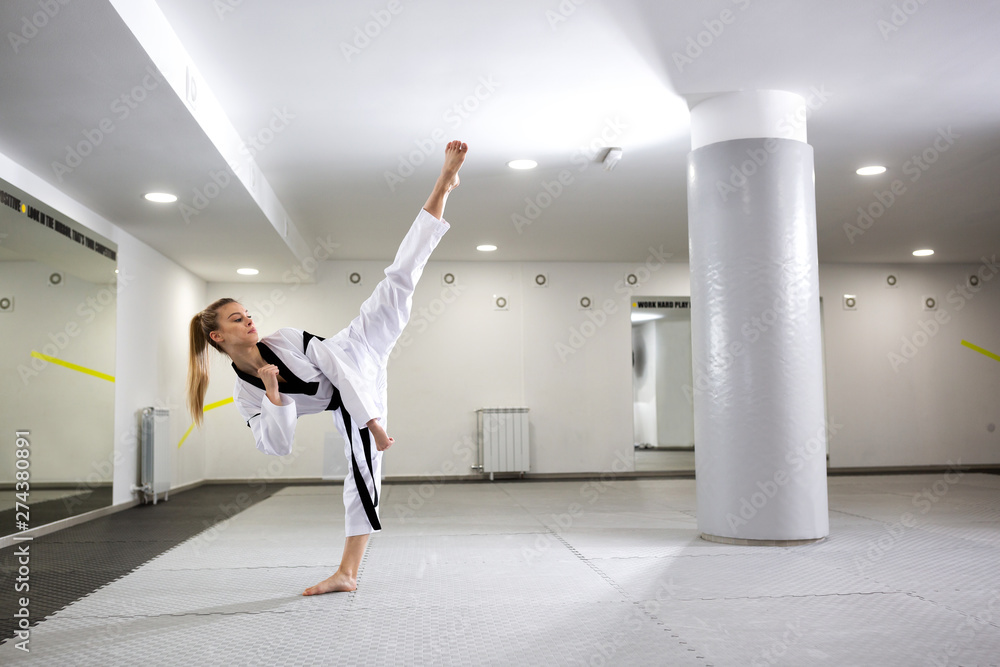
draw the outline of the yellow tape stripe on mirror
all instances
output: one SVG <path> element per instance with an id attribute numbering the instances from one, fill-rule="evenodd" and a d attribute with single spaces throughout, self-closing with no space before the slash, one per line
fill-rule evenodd
<path id="1" fill-rule="evenodd" d="M 997 361 L 1000 361 L 1000 356 L 973 344 L 968 342 L 969 341 L 962 340 L 960 344 L 980 353 Z"/>
<path id="2" fill-rule="evenodd" d="M 47 355 L 32 350 L 31 356 L 55 364 L 111 382 L 115 382 L 114 376 L 81 366 Z"/>
<path id="3" fill-rule="evenodd" d="M 233 398 L 229 397 L 209 404 L 203 407 L 203 413 L 233 402 Z M 194 427 L 193 421 L 177 445 L 179 449 L 183 443 L 191 433 Z"/>

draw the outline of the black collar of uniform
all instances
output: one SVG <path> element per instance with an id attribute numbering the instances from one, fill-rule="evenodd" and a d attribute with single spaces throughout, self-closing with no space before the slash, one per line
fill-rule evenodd
<path id="1" fill-rule="evenodd" d="M 265 361 L 278 367 L 280 375 L 285 379 L 284 383 L 279 384 L 280 393 L 314 395 L 318 392 L 319 382 L 305 382 L 292 373 L 279 357 L 264 342 L 258 342 L 257 347 Z M 240 379 L 262 390 L 266 390 L 262 380 L 258 377 L 249 375 L 238 368 L 234 361 L 232 367 Z"/>

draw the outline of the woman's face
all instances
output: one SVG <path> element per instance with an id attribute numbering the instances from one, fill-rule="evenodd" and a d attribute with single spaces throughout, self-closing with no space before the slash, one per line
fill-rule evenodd
<path id="1" fill-rule="evenodd" d="M 221 307 L 218 312 L 218 329 L 210 333 L 213 340 L 222 347 L 227 348 L 254 345 L 259 341 L 259 336 L 250 315 L 242 305 L 234 302 Z"/>

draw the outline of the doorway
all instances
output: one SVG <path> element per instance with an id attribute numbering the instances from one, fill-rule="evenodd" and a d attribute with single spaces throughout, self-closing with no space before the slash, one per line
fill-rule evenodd
<path id="1" fill-rule="evenodd" d="M 633 357 L 634 463 L 636 471 L 662 471 L 695 472 L 694 431 L 690 297 L 633 297 L 631 312 Z"/>

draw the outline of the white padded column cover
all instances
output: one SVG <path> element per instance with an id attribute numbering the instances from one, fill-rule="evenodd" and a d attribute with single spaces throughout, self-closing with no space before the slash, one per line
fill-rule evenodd
<path id="1" fill-rule="evenodd" d="M 800 140 L 753 134 L 777 126 L 802 98 L 779 91 L 762 91 L 756 100 L 753 93 L 738 93 L 708 100 L 692 109 L 692 134 L 705 142 L 690 153 L 688 191 L 694 387 L 695 442 L 699 530 L 707 537 L 741 540 L 783 541 L 820 539 L 829 533 L 826 475 L 826 430 L 822 368 L 812 147 Z"/>

